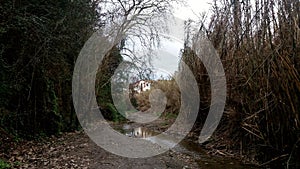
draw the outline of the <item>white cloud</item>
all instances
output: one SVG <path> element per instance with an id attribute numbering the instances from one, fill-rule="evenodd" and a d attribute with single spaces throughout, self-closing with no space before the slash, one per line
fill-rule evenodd
<path id="1" fill-rule="evenodd" d="M 209 3 L 211 3 L 211 0 L 187 0 L 187 6 L 185 7 L 178 5 L 174 5 L 175 11 L 174 15 L 179 18 L 185 20 L 189 19 L 193 19 L 196 20 L 200 13 L 201 14 L 203 12 L 208 12 L 210 6 Z"/>

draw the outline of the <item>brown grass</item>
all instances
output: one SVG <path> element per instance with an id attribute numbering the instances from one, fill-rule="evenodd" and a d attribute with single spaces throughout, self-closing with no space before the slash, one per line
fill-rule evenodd
<path id="1" fill-rule="evenodd" d="M 180 100 L 180 92 L 178 87 L 174 79 L 170 79 L 172 80 L 163 80 L 153 81 L 153 83 L 151 85 L 151 90 L 139 93 L 134 96 L 136 99 L 138 107 L 137 108 L 142 111 L 145 111 L 149 109 L 150 107 L 149 96 L 152 91 L 156 89 L 159 89 L 163 91 L 167 99 L 166 110 L 165 108 L 164 115 L 166 115 L 166 113 L 170 114 L 177 114 L 179 111 L 181 105 Z"/>
<path id="2" fill-rule="evenodd" d="M 229 133 L 230 137 L 235 136 L 234 145 L 239 148 L 242 153 L 252 152 L 255 151 L 259 161 L 264 162 L 274 159 L 274 157 L 280 157 L 285 154 L 291 154 L 294 146 L 299 138 L 300 124 L 300 78 L 299 74 L 300 66 L 300 0 L 288 1 L 256 1 L 255 6 L 247 0 L 242 3 L 238 1 L 225 1 L 213 7 L 213 15 L 206 34 L 213 43 L 221 57 L 226 73 L 228 93 L 226 110 L 231 113 L 227 114 L 226 126 L 221 126 L 222 131 Z M 200 64 L 195 59 L 193 52 L 186 48 L 183 59 L 192 69 L 194 74 L 197 78 L 199 84 L 205 84 L 205 72 Z M 283 158 L 276 158 L 272 163 L 285 161 L 290 156 L 283 156 Z M 201 95 L 209 95 L 199 86 Z"/>

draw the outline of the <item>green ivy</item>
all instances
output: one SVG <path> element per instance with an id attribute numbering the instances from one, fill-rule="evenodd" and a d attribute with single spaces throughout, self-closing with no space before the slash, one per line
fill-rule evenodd
<path id="1" fill-rule="evenodd" d="M 3 160 L 1 158 L 0 161 L 0 169 L 4 169 L 11 168 L 11 165 Z"/>

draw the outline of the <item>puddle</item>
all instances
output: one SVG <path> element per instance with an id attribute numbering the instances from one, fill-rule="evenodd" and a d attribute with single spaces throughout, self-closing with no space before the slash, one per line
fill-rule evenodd
<path id="1" fill-rule="evenodd" d="M 121 131 L 122 134 L 124 134 L 129 137 L 138 138 L 146 138 L 158 135 L 159 134 L 152 131 L 142 127 L 133 128 L 132 129 L 130 125 L 125 124 L 124 126 L 123 124 L 123 127 Z"/>
<path id="2" fill-rule="evenodd" d="M 180 143 L 176 145 L 176 139 L 171 136 L 167 135 L 166 136 L 162 135 L 158 137 L 154 137 L 152 136 L 157 136 L 161 133 L 157 133 L 146 128 L 140 127 L 133 128 L 128 124 L 124 124 L 122 128 L 118 130 L 123 134 L 129 137 L 145 139 L 157 144 L 162 144 L 171 146 L 175 146 L 173 149 L 174 151 L 179 152 L 183 154 L 186 154 L 194 158 L 197 162 L 200 168 L 204 168 L 217 169 L 221 168 L 242 169 L 254 169 L 258 167 L 255 167 L 241 164 L 241 162 L 237 160 L 226 157 L 216 157 L 208 155 L 205 150 L 201 148 L 199 144 L 184 139 Z"/>

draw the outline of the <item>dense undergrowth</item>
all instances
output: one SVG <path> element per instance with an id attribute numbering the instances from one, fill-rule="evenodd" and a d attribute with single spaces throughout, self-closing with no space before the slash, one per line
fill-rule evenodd
<path id="1" fill-rule="evenodd" d="M 299 74 L 300 66 L 300 1 L 295 0 L 291 1 L 255 1 L 255 3 L 250 3 L 250 1 L 214 1 L 212 8 L 213 13 L 209 21 L 207 29 L 200 28 L 206 35 L 213 44 L 222 60 L 226 75 L 227 83 L 227 101 L 226 110 L 227 118 L 219 129 L 233 140 L 232 146 L 237 149 L 243 154 L 254 154 L 256 159 L 260 162 L 272 167 L 286 167 L 295 168 L 300 165 L 296 163 L 295 159 L 299 158 L 299 149 L 300 131 L 300 78 Z M 198 77 L 199 88 L 201 95 L 209 96 L 210 92 L 207 83 L 207 74 L 204 67 L 195 59 L 193 48 L 186 48 L 182 59 L 191 67 L 194 73 Z M 186 41 L 192 46 L 197 47 L 195 43 L 199 34 L 187 31 L 188 37 L 192 37 Z M 201 23 L 205 24 L 202 19 Z"/>
<path id="2" fill-rule="evenodd" d="M 55 134 L 64 131 L 72 130 L 79 127 L 73 107 L 71 92 L 71 86 L 73 67 L 80 50 L 87 39 L 93 31 L 93 26 L 95 25 L 96 15 L 93 5 L 88 1 L 83 0 L 75 1 L 64 0 L 62 1 L 18 0 L 16 1 L 2 1 L 0 7 L 0 74 L 1 78 L 0 91 L 0 127 L 1 131 L 5 130 L 13 136 L 29 138 L 33 136 Z"/>

